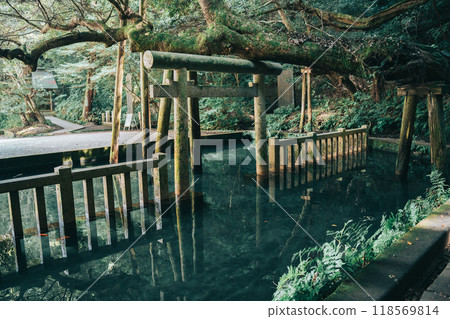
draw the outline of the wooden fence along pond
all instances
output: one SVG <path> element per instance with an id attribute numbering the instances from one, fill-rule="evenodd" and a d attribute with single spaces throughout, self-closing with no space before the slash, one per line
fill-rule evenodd
<path id="1" fill-rule="evenodd" d="M 324 133 L 321 134 L 311 133 L 305 136 L 284 139 L 272 138 L 269 139 L 269 189 L 273 193 L 275 180 L 279 177 L 280 189 L 286 188 L 291 188 L 293 181 L 295 186 L 316 180 L 329 177 L 339 173 L 365 165 L 368 141 L 368 127 L 365 125 L 360 128 L 354 129 L 340 129 L 336 132 Z"/>
<path id="2" fill-rule="evenodd" d="M 113 246 L 117 245 L 116 207 L 115 209 L 113 178 L 118 176 L 123 206 L 119 211 L 125 239 L 133 239 L 134 233 L 129 213 L 133 209 L 130 173 L 137 172 L 139 184 L 139 205 L 141 209 L 141 223 L 142 233 L 146 233 L 145 214 L 144 208 L 149 204 L 148 170 L 152 170 L 154 195 L 155 213 L 160 213 L 163 206 L 168 198 L 168 180 L 167 163 L 165 163 L 166 154 L 158 153 L 151 159 L 72 170 L 69 166 L 61 166 L 56 168 L 54 173 L 5 180 L 0 182 L 0 194 L 8 193 L 9 208 L 11 221 L 11 230 L 14 247 L 14 253 L 17 272 L 22 273 L 27 270 L 27 262 L 25 254 L 24 233 L 19 195 L 19 191 L 33 189 L 34 193 L 35 214 L 40 253 L 40 263 L 45 264 L 49 262 L 54 263 L 50 254 L 49 240 L 47 235 L 49 231 L 48 218 L 45 199 L 44 187 L 55 185 L 56 189 L 58 219 L 60 236 L 59 240 L 61 246 L 63 259 L 70 261 L 78 256 L 78 239 L 75 211 L 73 182 L 82 181 L 83 185 L 88 248 L 89 251 L 98 249 L 96 224 L 92 221 L 96 220 L 95 198 L 93 182 L 93 178 L 102 178 L 103 184 L 106 226 L 106 246 Z"/>

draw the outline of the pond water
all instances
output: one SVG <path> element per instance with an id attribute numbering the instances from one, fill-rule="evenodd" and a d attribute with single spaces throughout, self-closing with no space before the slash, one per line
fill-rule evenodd
<path id="1" fill-rule="evenodd" d="M 42 266 L 39 271 L 5 280 L 0 276 L 0 300 L 78 300 L 143 300 L 271 300 L 275 284 L 290 262 L 292 254 L 303 248 L 315 245 L 311 237 L 320 244 L 329 239 L 327 231 L 340 229 L 349 220 L 364 221 L 378 225 L 382 215 L 402 208 L 408 199 L 423 194 L 429 185 L 427 176 L 430 167 L 414 161 L 408 184 L 393 182 L 394 155 L 370 151 L 365 166 L 314 181 L 289 175 L 283 181 L 267 182 L 256 180 L 254 161 L 247 165 L 239 165 L 251 153 L 240 147 L 235 155 L 225 149 L 222 153 L 204 152 L 203 174 L 195 176 L 193 190 L 204 195 L 172 207 L 164 213 L 161 221 L 156 222 L 152 207 L 145 211 L 146 225 L 153 225 L 144 237 L 138 237 L 141 233 L 141 210 L 131 212 L 137 242 L 126 241 L 118 221 L 118 241 L 127 244 L 119 250 L 112 248 L 101 253 L 88 252 L 82 188 L 82 184 L 75 184 L 78 224 L 79 252 L 89 257 L 74 265 Z M 23 190 L 20 194 L 26 232 L 25 244 L 28 266 L 39 265 L 39 252 L 36 248 L 37 238 L 32 229 L 36 227 L 32 193 Z M 48 238 L 53 259 L 61 257 L 54 188 L 48 187 L 46 191 L 46 202 L 49 213 L 49 223 L 53 225 Z M 0 272 L 4 279 L 14 272 L 14 259 L 8 252 L 8 239 L 0 242 Z M 3 193 L 0 197 L 0 235 L 10 233 L 7 197 Z M 94 221 L 97 228 L 99 247 L 106 244 L 106 225 L 104 217 Z M 104 209 L 101 180 L 95 180 L 97 212 Z M 133 201 L 138 202 L 136 176 L 133 176 Z M 236 165 L 229 165 L 230 157 L 236 156 Z M 160 227 L 164 232 L 159 236 L 153 235 Z M 116 206 L 119 206 L 120 197 L 116 195 Z M 169 172 L 174 171 L 170 163 Z"/>

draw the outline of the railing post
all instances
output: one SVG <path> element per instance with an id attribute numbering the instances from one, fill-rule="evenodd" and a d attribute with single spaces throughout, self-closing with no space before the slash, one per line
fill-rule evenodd
<path id="1" fill-rule="evenodd" d="M 278 145 L 277 141 L 279 141 L 275 138 L 270 138 L 269 141 L 269 172 L 272 174 L 279 174 L 280 170 L 280 145 Z"/>
<path id="2" fill-rule="evenodd" d="M 117 242 L 117 234 L 115 208 L 114 196 L 113 181 L 113 176 L 109 175 L 103 177 L 104 200 L 105 204 L 105 209 L 106 231 L 106 237 L 107 245 L 115 245 Z"/>
<path id="3" fill-rule="evenodd" d="M 93 181 L 92 177 L 82 181 L 83 182 L 84 197 L 85 209 L 86 225 L 88 241 L 88 250 L 92 250 L 98 246 L 97 237 L 97 229 L 95 221 L 96 220 L 95 205 L 95 199 Z"/>
<path id="4" fill-rule="evenodd" d="M 316 166 L 314 154 L 314 149 L 316 146 L 316 134 L 315 132 L 311 132 L 307 134 L 306 149 L 306 182 L 312 182 L 315 178 Z"/>
<path id="5" fill-rule="evenodd" d="M 338 156 L 338 172 L 342 172 L 345 170 L 346 160 L 346 129 L 344 128 L 338 128 L 338 132 L 340 132 L 340 134 L 338 138 L 338 150 L 337 148 Z M 342 154 L 340 162 L 339 160 L 339 151 L 340 147 L 342 150 Z M 339 165 L 339 161 L 340 163 L 342 165 Z M 340 146 L 339 144 L 341 144 L 341 148 Z M 340 166 L 340 170 L 339 168 Z"/>
<path id="6" fill-rule="evenodd" d="M 11 231 L 13 239 L 15 250 L 15 255 L 16 271 L 21 273 L 25 271 L 27 267 L 25 252 L 24 238 L 22 220 L 21 214 L 19 192 L 17 191 L 13 191 L 8 194 L 9 207 L 11 222 Z"/>
<path id="7" fill-rule="evenodd" d="M 78 249 L 78 243 L 76 223 L 73 186 L 72 181 L 72 172 L 71 167 L 65 166 L 55 167 L 55 171 L 59 176 L 59 181 L 56 185 L 57 202 L 60 234 L 60 240 L 63 258 L 72 258 L 76 256 Z"/>
<path id="8" fill-rule="evenodd" d="M 40 255 L 40 260 L 41 264 L 48 262 L 50 258 L 50 249 L 48 236 L 45 235 L 48 233 L 48 225 L 46 213 L 45 195 L 43 187 L 38 187 L 34 189 L 35 211 L 37 230 L 37 234 L 39 243 Z"/>
<path id="9" fill-rule="evenodd" d="M 364 165 L 366 164 L 367 153 L 368 149 L 369 131 L 369 127 L 368 125 L 364 125 L 361 127 L 365 129 L 365 131 L 362 135 L 362 155 L 361 164 Z"/>
<path id="10" fill-rule="evenodd" d="M 134 231 L 130 213 L 133 209 L 132 205 L 131 182 L 131 176 L 129 172 L 122 174 L 121 179 L 122 177 L 121 185 L 123 214 L 122 217 L 122 222 L 124 233 L 125 238 L 128 239 L 128 238 L 133 239 L 134 237 Z"/>

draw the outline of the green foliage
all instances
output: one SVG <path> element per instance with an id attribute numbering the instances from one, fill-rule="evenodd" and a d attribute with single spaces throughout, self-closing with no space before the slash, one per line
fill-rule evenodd
<path id="1" fill-rule="evenodd" d="M 211 130 L 215 129 L 228 130 L 237 130 L 245 128 L 252 124 L 252 120 L 250 116 L 252 110 L 246 98 L 241 98 L 227 99 L 225 98 L 221 99 L 217 98 L 218 99 L 204 99 L 200 104 L 200 108 L 201 124 L 203 129 Z"/>
<path id="2" fill-rule="evenodd" d="M 327 233 L 334 239 L 320 246 L 304 249 L 294 255 L 292 260 L 292 264 L 280 279 L 273 297 L 277 301 L 300 300 L 317 300 L 323 298 L 332 292 L 339 283 L 346 277 L 346 273 L 353 274 L 381 253 L 395 241 L 424 218 L 430 214 L 434 208 L 438 207 L 450 198 L 450 191 L 439 171 L 434 170 L 429 176 L 432 185 L 426 194 L 425 198 L 419 197 L 407 202 L 405 206 L 396 213 L 392 213 L 389 217 L 383 216 L 380 226 L 373 234 L 369 236 L 370 225 L 348 221 L 341 230 Z"/>
<path id="3" fill-rule="evenodd" d="M 272 114 L 268 114 L 266 118 L 267 122 L 268 133 L 270 137 L 278 137 L 281 130 L 282 131 L 289 131 L 298 130 L 299 125 L 300 121 L 300 115 L 301 107 L 289 106 L 290 107 L 276 108 Z"/>

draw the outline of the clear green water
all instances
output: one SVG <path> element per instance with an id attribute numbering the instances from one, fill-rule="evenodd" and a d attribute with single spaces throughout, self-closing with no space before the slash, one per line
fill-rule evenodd
<path id="1" fill-rule="evenodd" d="M 297 187 L 293 176 L 289 187 L 286 179 L 281 191 L 279 180 L 275 185 L 275 202 L 271 201 L 267 193 L 273 194 L 273 189 L 263 182 L 264 190 L 259 188 L 254 180 L 254 162 L 247 166 L 228 166 L 228 151 L 221 154 L 206 154 L 202 175 L 196 176 L 195 191 L 203 193 L 203 201 L 197 198 L 194 210 L 190 202 L 182 204 L 177 211 L 175 204 L 146 234 L 154 234 L 161 225 L 165 232 L 163 238 L 144 236 L 137 241 L 132 250 L 111 249 L 101 254 L 94 252 L 88 253 L 81 183 L 75 185 L 78 224 L 79 252 L 89 260 L 64 267 L 43 266 L 39 271 L 12 279 L 8 277 L 14 273 L 14 258 L 6 254 L 7 241 L 2 241 L 0 263 L 0 300 L 77 300 L 81 295 L 83 300 L 270 300 L 279 277 L 285 271 L 293 253 L 302 248 L 315 245 L 309 236 L 296 226 L 296 220 L 319 244 L 328 239 L 326 231 L 340 228 L 348 220 L 364 220 L 377 226 L 382 215 L 402 207 L 408 199 L 423 194 L 428 186 L 428 165 L 413 162 L 408 184 L 394 182 L 393 173 L 395 157 L 389 154 L 373 152 L 369 154 L 366 166 L 317 181 L 303 183 L 299 178 Z M 22 191 L 21 198 L 25 228 L 37 227 L 33 215 L 33 198 L 30 191 Z M 25 240 L 28 266 L 39 265 L 39 254 L 36 248 L 37 237 L 30 233 Z M 0 235 L 9 232 L 8 204 L 6 196 L 0 195 Z M 46 201 L 50 223 L 57 223 L 54 188 L 48 187 Z M 56 226 L 49 235 L 52 258 L 59 258 L 61 254 L 59 232 Z M 96 220 L 99 246 L 104 246 L 106 225 L 103 217 Z M 101 212 L 104 206 L 101 180 L 96 180 L 96 209 Z M 141 210 L 131 212 L 136 237 L 140 235 Z M 146 226 L 155 222 L 154 209 L 146 211 Z M 249 153 L 241 147 L 237 155 L 237 163 L 241 162 Z M 118 217 L 118 240 L 126 245 L 133 243 L 124 240 Z M 136 177 L 133 176 L 133 201 L 138 202 Z M 306 189 L 312 190 L 310 205 L 305 206 Z M 211 160 L 219 158 L 223 154 L 223 161 Z M 119 206 L 120 198 L 115 202 Z"/>

